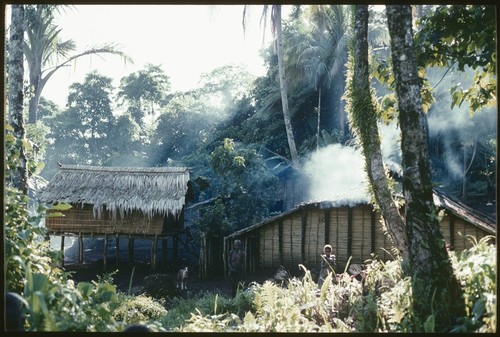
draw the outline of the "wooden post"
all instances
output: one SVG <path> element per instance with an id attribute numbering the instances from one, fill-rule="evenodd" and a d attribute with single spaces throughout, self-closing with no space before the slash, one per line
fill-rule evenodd
<path id="1" fill-rule="evenodd" d="M 199 275 L 200 279 L 205 279 L 206 277 L 206 256 L 205 258 L 206 252 L 206 237 L 205 233 L 201 233 L 200 241 L 200 245 L 199 266 Z"/>
<path id="2" fill-rule="evenodd" d="M 449 216 L 450 226 L 450 240 L 449 244 L 453 247 L 455 246 L 455 216 L 450 212 Z"/>
<path id="3" fill-rule="evenodd" d="M 78 261 L 79 263 L 83 263 L 83 250 L 84 252 L 83 243 L 83 239 L 82 234 L 80 231 L 78 238 L 79 245 L 78 256 Z"/>
<path id="4" fill-rule="evenodd" d="M 283 265 L 283 221 L 281 220 L 279 220 L 278 225 L 278 240 L 279 258 L 280 264 Z"/>
<path id="5" fill-rule="evenodd" d="M 307 209 L 303 209 L 302 211 L 301 228 L 301 264 L 305 264 L 306 262 L 305 260 L 306 256 L 305 252 L 306 236 L 307 217 L 308 213 Z"/>
<path id="6" fill-rule="evenodd" d="M 116 266 L 120 265 L 119 264 L 119 236 L 120 235 L 116 234 L 116 247 L 115 245 L 116 253 Z"/>
<path id="7" fill-rule="evenodd" d="M 377 211 L 373 210 L 371 212 L 371 252 L 374 253 L 376 249 L 376 237 L 375 239 L 376 233 L 376 212 Z"/>
<path id="8" fill-rule="evenodd" d="M 249 259 L 250 265 L 250 273 L 255 273 L 256 271 L 255 267 L 254 252 L 253 254 L 254 250 L 253 244 L 254 246 L 254 240 L 252 235 L 250 233 L 249 236 L 249 245 L 250 245 L 248 249 L 250 260 Z"/>
<path id="9" fill-rule="evenodd" d="M 133 253 L 134 239 L 130 237 L 132 236 L 129 233 L 128 244 L 128 262 L 131 263 L 133 262 Z"/>
<path id="10" fill-rule="evenodd" d="M 168 236 L 167 238 L 163 238 L 162 243 L 162 254 L 163 266 L 167 267 L 168 251 Z"/>
<path id="11" fill-rule="evenodd" d="M 152 261 L 151 264 L 152 270 L 155 270 L 156 268 L 157 250 L 157 236 L 156 234 L 152 240 L 152 252 L 151 257 Z"/>
<path id="12" fill-rule="evenodd" d="M 103 260 L 103 270 L 106 270 L 107 261 L 107 257 L 108 241 L 108 237 L 106 233 L 104 236 L 104 243 Z"/>
<path id="13" fill-rule="evenodd" d="M 349 258 L 352 254 L 352 242 L 353 222 L 353 211 L 351 207 L 348 207 L 348 217 L 347 240 L 347 258 Z"/>
<path id="14" fill-rule="evenodd" d="M 247 261 L 248 261 L 249 257 L 249 249 L 248 251 L 249 245 L 249 241 L 248 239 L 249 235 L 246 235 L 245 238 L 245 248 L 244 246 L 245 254 L 245 269 L 244 274 L 246 275 L 248 273 L 249 269 Z"/>
<path id="15" fill-rule="evenodd" d="M 64 267 L 64 258 L 65 260 L 64 251 L 65 241 L 65 237 L 63 234 L 61 237 L 61 249 L 62 257 L 61 266 Z"/>
<path id="16" fill-rule="evenodd" d="M 325 231 L 324 236 L 325 234 L 325 240 L 324 245 L 329 244 L 330 244 L 330 209 L 326 209 L 325 212 Z M 322 249 L 322 247 L 319 248 Z"/>
<path id="17" fill-rule="evenodd" d="M 178 233 L 175 233 L 173 237 L 173 260 L 176 261 L 178 257 Z"/>

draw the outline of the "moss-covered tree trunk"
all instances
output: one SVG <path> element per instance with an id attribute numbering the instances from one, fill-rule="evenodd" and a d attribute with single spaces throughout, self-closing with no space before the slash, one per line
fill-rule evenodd
<path id="1" fill-rule="evenodd" d="M 349 117 L 351 126 L 361 143 L 365 160 L 366 170 L 375 199 L 380 208 L 386 227 L 403 258 L 407 259 L 408 247 L 404 221 L 395 203 L 390 189 L 383 162 L 377 120 L 377 112 L 370 87 L 369 78 L 368 51 L 368 5 L 357 5 L 355 12 L 355 32 L 353 49 L 351 53 L 352 72 L 348 78 L 347 90 Z"/>
<path id="2" fill-rule="evenodd" d="M 10 33 L 8 47 L 8 61 L 7 65 L 8 79 L 8 91 L 9 119 L 14 130 L 14 134 L 19 141 L 19 162 L 17 165 L 17 173 L 13 182 L 14 186 L 26 194 L 28 190 L 28 184 L 27 161 L 25 148 L 23 144 L 25 140 L 25 129 L 23 115 L 23 101 L 24 97 L 23 90 L 24 68 L 23 58 L 24 26 L 24 9 L 23 5 L 12 5 L 11 10 L 11 18 Z"/>
<path id="3" fill-rule="evenodd" d="M 453 318 L 462 313 L 463 301 L 459 295 L 459 289 L 446 249 L 433 199 L 430 165 L 428 154 L 428 129 L 426 117 L 423 112 L 421 94 L 421 82 L 418 73 L 415 50 L 413 46 L 412 13 L 410 5 L 387 5 L 388 26 L 391 39 L 391 52 L 398 104 L 401 133 L 401 140 L 403 175 L 403 184 L 405 203 L 405 217 L 409 249 L 410 270 L 413 278 L 414 311 L 422 321 L 435 314 L 436 328 L 449 326 Z"/>

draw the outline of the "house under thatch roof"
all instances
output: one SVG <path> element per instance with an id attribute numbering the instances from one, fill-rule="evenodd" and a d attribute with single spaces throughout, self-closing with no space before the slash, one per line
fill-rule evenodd
<path id="1" fill-rule="evenodd" d="M 91 235 L 122 235 L 155 238 L 168 235 L 176 236 L 184 227 L 183 218 L 185 205 L 190 199 L 192 193 L 188 167 L 166 167 L 144 168 L 59 165 L 58 171 L 54 177 L 42 191 L 41 200 L 47 204 L 68 203 L 73 207 L 63 211 L 64 217 L 47 217 L 46 224 L 49 235 Z"/>
<path id="2" fill-rule="evenodd" d="M 145 168 L 99 167 L 93 166 L 61 165 L 57 173 L 44 190 L 42 197 L 44 202 L 53 204 L 60 202 L 83 205 L 87 204 L 92 205 L 97 218 L 101 218 L 103 208 L 110 212 L 115 219 L 118 214 L 123 215 L 132 211 L 138 210 L 147 215 L 151 218 L 154 214 L 179 216 L 185 204 L 185 198 L 187 193 L 189 178 L 189 170 L 184 167 Z"/>
<path id="3" fill-rule="evenodd" d="M 276 270 L 281 264 L 292 272 L 298 270 L 298 264 L 302 264 L 311 270 L 319 269 L 320 255 L 326 243 L 333 245 L 333 253 L 337 256 L 338 272 L 343 271 L 347 263 L 364 263 L 374 255 L 383 260 L 390 260 L 393 243 L 386 234 L 382 224 L 380 212 L 374 209 L 372 205 L 364 202 L 354 202 L 347 200 L 304 203 L 291 210 L 235 232 L 225 237 L 223 259 L 226 261 L 234 239 L 239 239 L 243 241 L 246 254 L 246 271 L 252 273 L 261 270 Z M 437 207 L 443 211 L 440 225 L 445 241 L 452 244 L 458 252 L 470 247 L 471 243 L 466 236 L 471 235 L 479 239 L 496 233 L 496 221 L 456 202 L 439 192 L 435 192 L 434 199 Z"/>

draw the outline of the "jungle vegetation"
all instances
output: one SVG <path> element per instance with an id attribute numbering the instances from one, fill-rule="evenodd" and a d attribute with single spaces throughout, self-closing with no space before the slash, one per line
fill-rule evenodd
<path id="1" fill-rule="evenodd" d="M 33 41 L 23 35 L 35 27 L 23 24 L 36 17 L 47 26 L 45 38 L 56 39 L 58 32 L 52 21 L 55 7 L 13 5 L 8 44 L 8 116 L 5 126 L 6 177 L 5 210 L 7 290 L 22 294 L 27 310 L 26 329 L 36 331 L 120 331 L 130 322 L 143 322 L 158 331 L 388 331 L 408 332 L 455 331 L 494 331 L 496 324 L 496 265 L 492 247 L 480 241 L 472 250 L 449 256 L 438 233 L 431 232 L 435 210 L 425 208 L 434 185 L 467 203 L 495 202 L 496 180 L 496 27 L 494 7 L 477 5 L 429 6 L 391 6 L 379 11 L 367 6 L 320 5 L 295 7 L 288 18 L 282 18 L 280 6 L 272 6 L 272 19 L 281 21 L 276 34 L 278 54 L 271 45 L 263 49 L 268 73 L 255 79 L 243 68 L 229 64 L 204 75 L 198 88 L 185 92 L 172 92 L 163 65 L 152 65 L 122 78 L 117 89 L 109 78 L 93 71 L 80 83 L 71 84 L 66 106 L 62 108 L 43 98 L 43 88 L 32 84 L 31 94 L 23 89 L 23 57 L 37 59 L 40 67 L 52 63 L 47 47 L 36 49 Z M 158 300 L 145 297 L 136 298 L 116 291 L 110 276 L 93 283 L 72 283 L 69 276 L 54 264 L 55 254 L 44 244 L 41 223 L 46 205 L 37 205 L 37 213 L 27 205 L 37 197 L 28 193 L 29 187 L 52 178 L 58 163 L 117 166 L 190 166 L 198 201 L 217 200 L 204 209 L 197 230 L 222 236 L 282 210 L 277 168 L 300 168 L 313 153 L 332 144 L 362 148 L 375 202 L 380 207 L 390 209 L 395 202 L 405 201 L 405 214 L 412 217 L 398 243 L 400 260 L 386 265 L 376 261 L 369 266 L 366 290 L 340 279 L 321 289 L 318 298 L 308 272 L 284 288 L 269 284 L 255 285 L 231 300 L 202 296 L 195 305 L 200 308 L 182 323 L 166 324 L 172 320 Z M 377 127 L 394 124 L 402 135 L 399 146 L 401 172 L 418 172 L 421 176 L 403 175 L 404 197 L 397 200 L 387 195 L 393 185 L 383 165 L 371 166 L 382 158 Z M 385 221 L 394 238 L 398 238 L 398 220 L 391 221 L 388 212 Z M 436 273 L 436 267 L 447 272 L 424 287 L 421 282 Z M 144 316 L 132 316 L 130 306 L 141 306 Z M 411 43 L 397 35 L 404 32 L 414 37 Z M 401 64 L 401 49 L 412 62 Z M 100 51 L 127 56 L 110 47 Z M 437 293 L 438 306 L 426 306 Z M 428 250 L 424 252 L 414 238 L 424 241 Z M 66 58 L 85 56 L 85 52 L 71 56 L 65 52 Z M 479 269 L 467 274 L 463 271 L 474 266 Z M 416 145 L 404 139 L 419 139 Z"/>

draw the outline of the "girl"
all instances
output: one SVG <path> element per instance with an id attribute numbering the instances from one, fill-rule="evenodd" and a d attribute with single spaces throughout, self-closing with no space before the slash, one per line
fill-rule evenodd
<path id="1" fill-rule="evenodd" d="M 324 246 L 324 254 L 321 254 L 321 267 L 318 282 L 319 287 L 323 287 L 322 286 L 324 282 L 329 273 L 335 273 L 336 262 L 336 258 L 334 254 L 332 254 L 332 246 L 328 244 Z"/>

